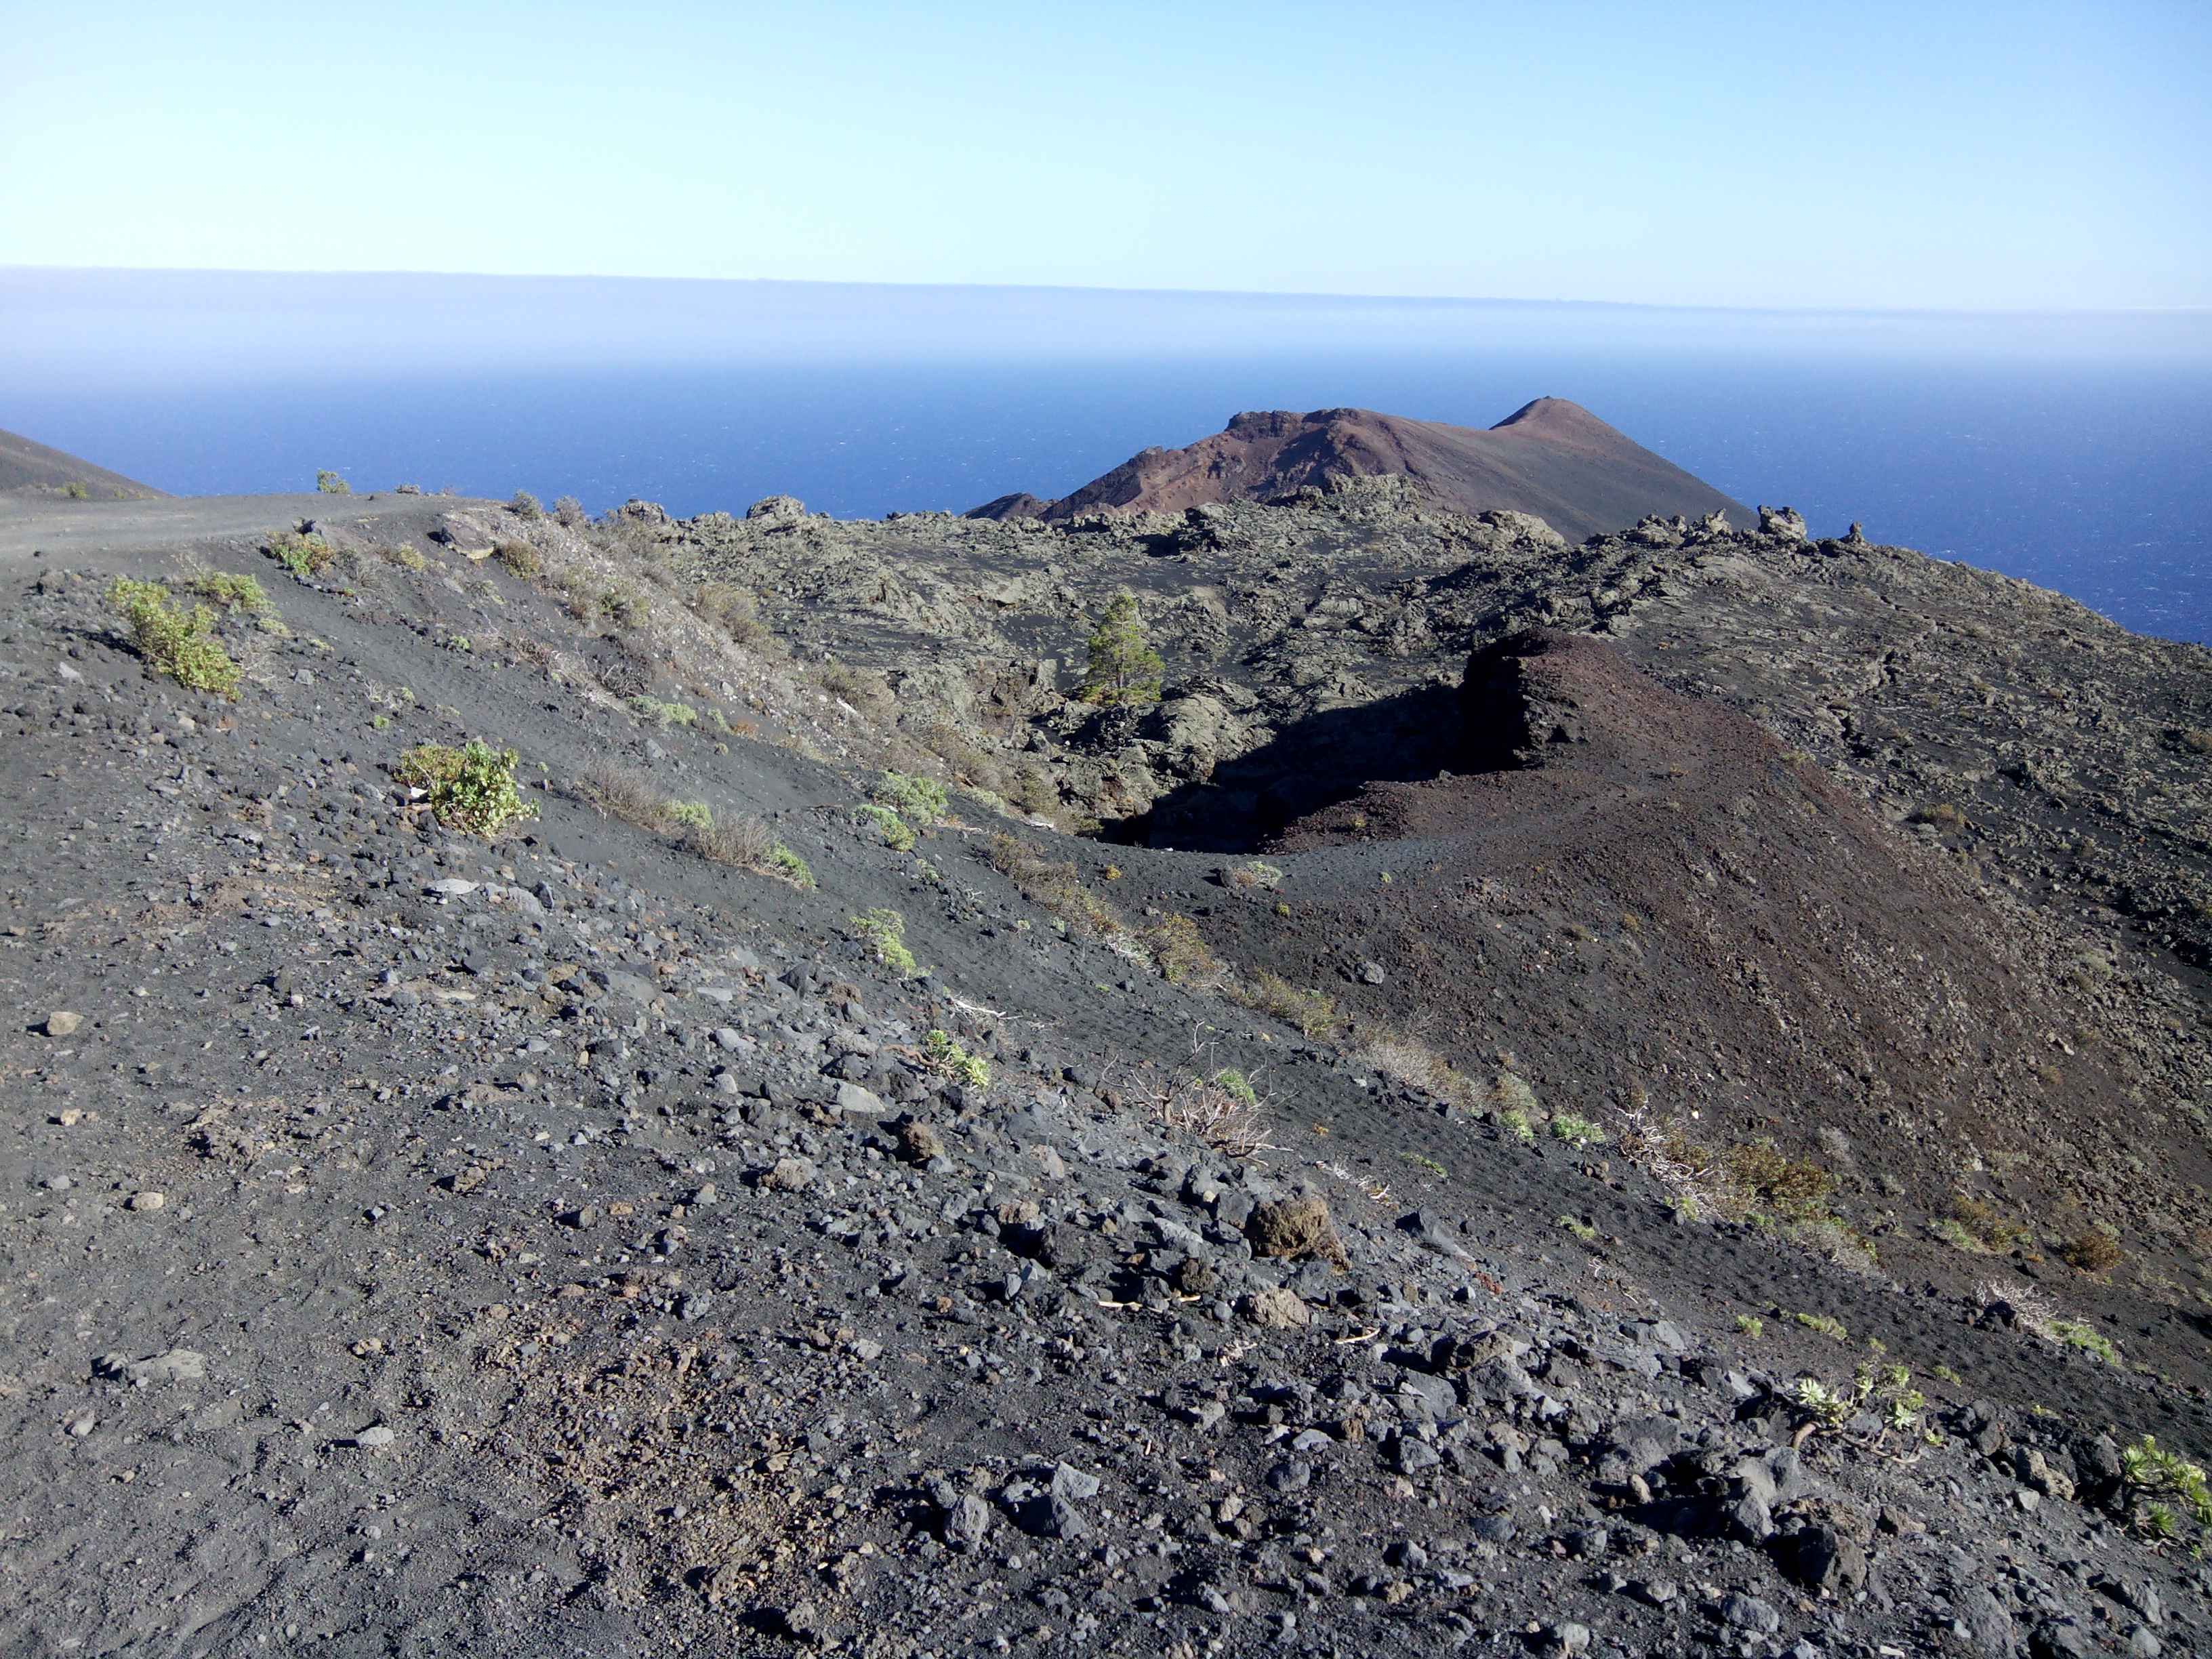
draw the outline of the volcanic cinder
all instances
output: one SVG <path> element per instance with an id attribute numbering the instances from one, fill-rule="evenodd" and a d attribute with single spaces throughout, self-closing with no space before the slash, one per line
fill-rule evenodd
<path id="1" fill-rule="evenodd" d="M 1027 515 L 1057 523 L 1092 512 L 1178 511 L 1204 503 L 1270 501 L 1341 477 L 1401 476 L 1434 505 L 1471 515 L 1497 509 L 1536 515 L 1571 538 L 1621 529 L 1648 515 L 1701 517 L 1718 510 L 1748 518 L 1742 506 L 1626 437 L 1575 403 L 1543 397 L 1486 431 L 1352 409 L 1239 413 L 1222 433 L 1182 449 L 1149 448 L 1063 499 L 1048 502 L 1027 495 L 1007 495 L 976 509 L 971 516 L 1000 519 Z"/>

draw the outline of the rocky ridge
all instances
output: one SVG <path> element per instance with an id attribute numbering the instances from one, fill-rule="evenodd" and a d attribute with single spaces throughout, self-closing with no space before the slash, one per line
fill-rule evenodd
<path id="1" fill-rule="evenodd" d="M 1572 547 L 1525 514 L 1437 513 L 1396 478 L 1341 479 L 1278 506 L 1208 505 L 1179 514 L 1092 515 L 1063 528 L 900 514 L 882 524 L 828 521 L 780 501 L 750 516 L 652 524 L 650 533 L 688 573 L 735 584 L 802 659 L 854 669 L 909 732 L 942 726 L 982 751 L 977 770 L 1005 781 L 1034 769 L 1041 805 L 1164 844 L 1237 850 L 1395 765 L 1434 766 L 1435 745 L 1407 757 L 1383 735 L 1359 739 L 1315 782 L 1322 718 L 1356 710 L 1361 732 L 1429 724 L 1419 694 L 1456 684 L 1469 651 L 1516 628 L 1539 626 L 1599 636 L 1664 686 L 1726 702 L 1810 755 L 1903 831 L 1969 859 L 1994 884 L 2201 966 L 2212 944 L 2206 769 L 2212 702 L 2204 648 L 2130 635 L 2061 594 L 1850 535 L 1811 540 L 1796 514 L 1763 510 L 1759 529 L 1654 520 Z M 1108 596 L 1136 593 L 1170 670 L 1163 701 L 1149 708 L 1103 711 L 1075 700 L 1082 636 Z"/>

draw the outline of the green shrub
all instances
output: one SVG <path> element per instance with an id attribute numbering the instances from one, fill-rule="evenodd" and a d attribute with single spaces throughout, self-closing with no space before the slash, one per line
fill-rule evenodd
<path id="1" fill-rule="evenodd" d="M 817 884 L 811 869 L 802 857 L 779 842 L 768 851 L 767 860 L 774 872 L 799 886 L 811 889 Z"/>
<path id="2" fill-rule="evenodd" d="M 618 626 L 629 627 L 641 625 L 650 615 L 649 603 L 634 589 L 626 585 L 611 590 L 599 597 L 597 603 L 599 612 Z"/>
<path id="3" fill-rule="evenodd" d="M 2109 1273 L 2126 1261 L 2125 1253 L 2114 1240 L 2100 1231 L 2086 1230 L 2065 1243 L 2060 1252 L 2061 1257 L 2078 1272 L 2094 1274 Z"/>
<path id="4" fill-rule="evenodd" d="M 1226 988 L 1233 1000 L 1289 1024 L 1310 1039 L 1334 1029 L 1335 1022 L 1334 999 L 1318 990 L 1301 991 L 1272 972 L 1260 969 L 1249 983 L 1233 982 Z"/>
<path id="5" fill-rule="evenodd" d="M 1060 807 L 1058 789 L 1042 769 L 1032 764 L 1018 769 L 1013 802 L 1024 811 L 1034 816 L 1044 816 Z"/>
<path id="6" fill-rule="evenodd" d="M 441 824 L 462 833 L 492 837 L 511 822 L 538 817 L 538 805 L 522 800 L 514 774 L 518 757 L 514 750 L 497 750 L 474 738 L 459 749 L 434 744 L 421 745 L 405 751 L 393 775 L 397 781 L 418 795 Z"/>
<path id="7" fill-rule="evenodd" d="M 1603 1128 L 1590 1119 L 1574 1115 L 1562 1113 L 1553 1116 L 1547 1127 L 1555 1139 L 1583 1145 L 1602 1145 L 1608 1139 Z"/>
<path id="8" fill-rule="evenodd" d="M 1810 1377 L 1799 1380 L 1796 1391 L 1796 1402 L 1807 1411 L 1815 1421 L 1829 1428 L 1840 1428 L 1851 1416 L 1856 1402 L 1846 1391 L 1831 1389 Z"/>
<path id="9" fill-rule="evenodd" d="M 1852 1384 L 1833 1389 L 1811 1377 L 1801 1378 L 1793 1394 L 1796 1403 L 1807 1414 L 1810 1426 L 1842 1430 L 1856 1413 L 1870 1408 L 1886 1419 L 1889 1427 L 1902 1434 L 1917 1432 L 1926 1401 L 1924 1395 L 1911 1386 L 1911 1375 L 1904 1366 L 1889 1366 L 1878 1379 L 1870 1367 L 1863 1363 L 1855 1367 Z"/>
<path id="10" fill-rule="evenodd" d="M 185 585 L 191 593 L 212 604 L 223 611 L 261 612 L 270 607 L 266 594 L 256 578 L 249 574 L 207 574 L 194 577 Z"/>
<path id="11" fill-rule="evenodd" d="M 573 527 L 586 523 L 587 515 L 580 501 L 574 496 L 565 495 L 556 499 L 552 510 L 554 517 L 562 525 Z"/>
<path id="12" fill-rule="evenodd" d="M 1755 1340 L 1764 1335 L 1765 1321 L 1753 1315 L 1738 1315 L 1735 1321 L 1735 1329 Z"/>
<path id="13" fill-rule="evenodd" d="M 2172 1494 L 2185 1504 L 2201 1527 L 2212 1528 L 2212 1489 L 2203 1468 L 2157 1446 L 2154 1437 L 2146 1434 L 2138 1443 L 2122 1449 L 2123 1476 L 2132 1492 L 2137 1494 Z"/>
<path id="14" fill-rule="evenodd" d="M 2108 1364 L 2116 1365 L 2121 1364 L 2121 1353 L 2115 1344 L 2089 1326 L 2062 1320 L 2051 1320 L 2050 1335 L 2063 1346 L 2080 1349 Z"/>
<path id="15" fill-rule="evenodd" d="M 1542 1115 L 1534 1091 L 1526 1081 L 1511 1072 L 1502 1072 L 1496 1076 L 1489 1091 L 1488 1111 L 1507 1136 L 1525 1145 L 1534 1144 L 1536 1123 Z"/>
<path id="16" fill-rule="evenodd" d="M 976 787 L 965 789 L 963 793 L 969 798 L 992 812 L 1002 815 L 1012 815 L 1012 810 L 1005 798 L 991 789 Z"/>
<path id="17" fill-rule="evenodd" d="M 920 972 L 914 954 L 903 941 L 904 919 L 896 909 L 879 908 L 869 910 L 865 915 L 850 918 L 848 925 L 854 934 L 871 945 L 877 962 L 911 978 Z"/>
<path id="18" fill-rule="evenodd" d="M 631 699 L 633 708 L 642 717 L 654 720 L 664 728 L 672 726 L 689 728 L 698 718 L 696 708 L 679 702 L 660 702 L 647 696 Z"/>
<path id="19" fill-rule="evenodd" d="M 1284 878 L 1284 872 L 1278 867 L 1259 860 L 1255 860 L 1236 867 L 1231 872 L 1232 884 L 1240 888 L 1271 890 L 1278 887 Z"/>
<path id="20" fill-rule="evenodd" d="M 981 1056 L 970 1054 L 963 1045 L 940 1030 L 933 1030 L 928 1036 L 925 1058 L 932 1067 L 946 1074 L 955 1076 L 973 1087 L 987 1087 L 991 1078 L 988 1062 Z"/>
<path id="21" fill-rule="evenodd" d="M 188 615 L 160 584 L 118 579 L 108 590 L 108 603 L 131 627 L 134 645 L 145 662 L 185 689 L 237 697 L 241 670 L 214 635 L 216 615 L 205 606 L 196 606 Z"/>
<path id="22" fill-rule="evenodd" d="M 72 481 L 65 486 L 65 494 L 69 499 L 81 501 L 88 499 L 89 492 L 87 484 L 82 481 Z"/>
<path id="23" fill-rule="evenodd" d="M 1194 922 L 1182 915 L 1170 914 L 1144 927 L 1139 936 L 1168 981 L 1198 990 L 1218 989 L 1225 978 L 1226 969 L 1209 949 Z"/>
<path id="24" fill-rule="evenodd" d="M 337 471 L 324 470 L 319 471 L 317 477 L 317 489 L 319 492 L 339 495 L 347 495 L 352 493 L 349 484 Z"/>
<path id="25" fill-rule="evenodd" d="M 927 777 L 887 771 L 874 793 L 878 800 L 896 808 L 908 821 L 925 827 L 943 819 L 949 805 L 949 794 L 944 786 Z"/>
<path id="26" fill-rule="evenodd" d="M 2031 1230 L 2008 1219 L 1993 1207 L 1963 1194 L 1954 1198 L 1950 1216 L 1930 1224 L 1929 1230 L 1934 1236 L 1965 1252 L 1984 1254 L 2003 1254 L 2033 1239 Z"/>
<path id="27" fill-rule="evenodd" d="M 1214 1085 L 1239 1102 L 1248 1106 L 1255 1106 L 1259 1103 L 1255 1089 L 1242 1072 L 1235 1069 L 1223 1069 L 1215 1073 L 1212 1080 Z"/>
<path id="28" fill-rule="evenodd" d="M 1792 1160 L 1779 1151 L 1771 1139 L 1762 1139 L 1732 1149 L 1722 1156 L 1727 1173 L 1747 1205 L 1786 1221 L 1796 1222 L 1825 1218 L 1826 1201 L 1835 1183 L 1832 1175 L 1808 1161 Z"/>
<path id="29" fill-rule="evenodd" d="M 858 817 L 875 826 L 879 833 L 883 844 L 898 852 L 910 851 L 917 842 L 915 830 L 902 819 L 897 812 L 888 807 L 865 803 L 855 810 Z"/>
<path id="30" fill-rule="evenodd" d="M 695 611 L 704 618 L 726 629 L 735 643 L 757 649 L 768 646 L 773 640 L 772 631 L 758 620 L 756 599 L 749 590 L 732 583 L 717 580 L 702 583 L 695 592 L 692 601 Z M 882 694 L 886 711 L 890 702 L 880 673 L 872 673 L 870 680 Z M 816 683 L 825 683 L 819 675 Z"/>
<path id="31" fill-rule="evenodd" d="M 671 800 L 664 804 L 660 809 L 661 816 L 676 824 L 704 832 L 711 830 L 713 824 L 712 811 L 705 803 Z"/>
<path id="32" fill-rule="evenodd" d="M 527 522 L 540 520 L 545 516 L 542 506 L 537 498 L 528 491 L 519 490 L 509 501 L 508 507 L 513 514 Z"/>
<path id="33" fill-rule="evenodd" d="M 526 542 L 511 539 L 496 544 L 494 553 L 508 574 L 520 580 L 533 578 L 543 573 L 544 562 L 538 551 Z"/>
<path id="34" fill-rule="evenodd" d="M 319 534 L 285 532 L 273 538 L 267 550 L 269 555 L 295 576 L 305 579 L 319 574 L 339 558 L 338 550 Z"/>
<path id="35" fill-rule="evenodd" d="M 1138 601 L 1126 591 L 1112 599 L 1087 642 L 1089 662 L 1080 694 L 1085 701 L 1106 706 L 1159 700 L 1164 671 L 1164 659 L 1146 641 Z"/>
<path id="36" fill-rule="evenodd" d="M 1583 1243 L 1592 1243 L 1597 1237 L 1595 1224 L 1564 1213 L 1556 1218 L 1556 1224 L 1566 1231 Z"/>
<path id="37" fill-rule="evenodd" d="M 1884 1371 L 1881 1390 L 1890 1426 L 1902 1432 L 1912 1432 L 1919 1427 L 1919 1415 L 1928 1403 L 1924 1393 L 1912 1387 L 1911 1372 L 1903 1365 L 1892 1365 Z M 1881 1346 L 1877 1339 L 1869 1339 L 1869 1346 L 1879 1350 Z M 1858 1374 L 1863 1379 L 1866 1374 L 1863 1367 Z"/>

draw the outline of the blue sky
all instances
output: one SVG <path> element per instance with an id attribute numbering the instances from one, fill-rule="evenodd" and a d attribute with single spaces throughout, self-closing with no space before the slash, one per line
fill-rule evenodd
<path id="1" fill-rule="evenodd" d="M 17 4 L 0 12 L 0 265 L 580 274 L 1563 299 L 1702 306 L 1988 308 L 2201 307 L 2212 298 L 2212 9 L 2198 4 L 1655 4 L 575 5 Z"/>

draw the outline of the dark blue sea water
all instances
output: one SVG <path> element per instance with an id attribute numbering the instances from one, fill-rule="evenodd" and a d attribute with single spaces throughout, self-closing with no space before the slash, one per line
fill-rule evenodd
<path id="1" fill-rule="evenodd" d="M 1182 445 L 1218 429 L 1237 410 L 1358 405 L 1422 418 L 1487 426 L 1537 395 L 1566 397 L 1744 502 L 1795 505 L 1820 534 L 1862 520 L 1869 535 L 2056 586 L 2136 630 L 2212 642 L 2212 358 L 2203 319 L 2122 319 L 2109 328 L 1967 319 L 1802 319 L 1563 307 L 1314 309 L 1221 296 L 1161 296 L 1157 331 L 1126 295 L 1104 312 L 1050 295 L 995 332 L 993 290 L 963 290 L 958 318 L 884 313 L 879 290 L 772 288 L 778 305 L 806 296 L 805 321 L 658 314 L 650 338 L 636 330 L 637 306 L 596 296 L 551 325 L 496 334 L 482 297 L 466 295 L 430 322 L 309 293 L 270 331 L 246 307 L 164 309 L 136 294 L 120 325 L 112 295 L 58 313 L 64 277 L 45 273 L 34 294 L 0 272 L 0 317 L 39 331 L 0 336 L 0 423 L 177 494 L 301 489 L 327 466 L 366 491 L 404 481 L 475 495 L 576 495 L 596 511 L 641 495 L 684 515 L 786 492 L 843 517 L 932 507 L 963 510 L 1012 489 L 1061 495 L 1150 444 Z M 613 307 L 629 330 L 593 330 L 592 306 Z M 332 344 L 318 346 L 318 303 Z"/>

